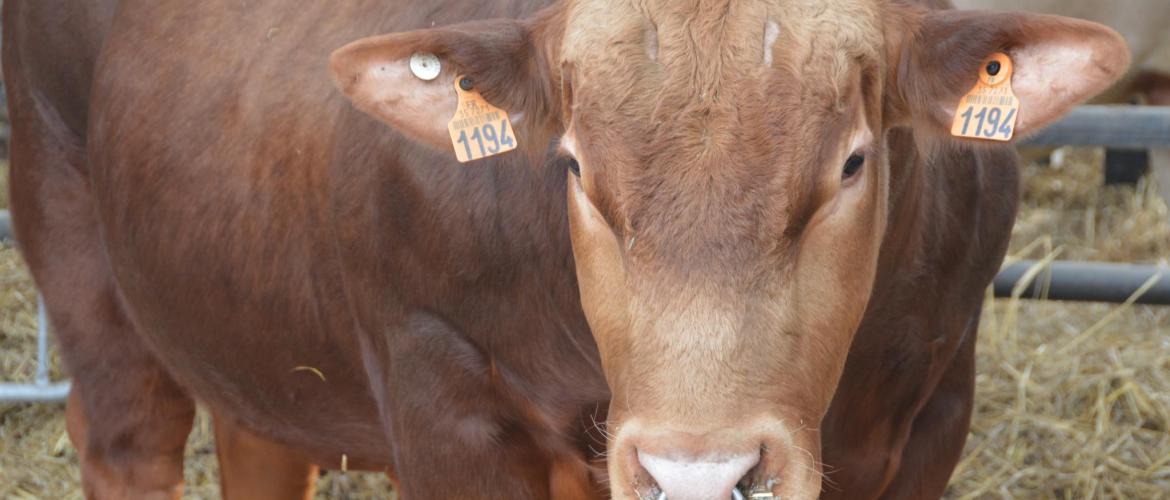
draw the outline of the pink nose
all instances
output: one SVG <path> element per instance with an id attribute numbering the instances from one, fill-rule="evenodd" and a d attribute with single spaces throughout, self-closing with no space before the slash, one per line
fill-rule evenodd
<path id="1" fill-rule="evenodd" d="M 638 451 L 637 456 L 640 463 L 656 482 L 666 500 L 728 500 L 733 498 L 733 492 L 738 482 L 760 461 L 759 453 L 715 457 L 693 460 L 676 460 Z"/>

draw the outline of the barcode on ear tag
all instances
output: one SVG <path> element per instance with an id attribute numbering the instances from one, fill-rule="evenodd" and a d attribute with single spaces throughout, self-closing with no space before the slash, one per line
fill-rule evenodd
<path id="1" fill-rule="evenodd" d="M 980 69 L 979 78 L 974 88 L 961 99 L 955 114 L 951 132 L 953 136 L 985 140 L 1010 141 L 1013 137 L 1021 103 L 1012 90 L 1011 79 L 1013 68 L 1011 58 L 1005 53 L 995 53 L 984 62 Z"/>
<path id="2" fill-rule="evenodd" d="M 467 162 L 511 151 L 518 146 L 507 112 L 489 103 L 475 90 L 464 90 L 460 83 L 465 78 L 461 76 L 456 78 L 454 86 L 458 99 L 458 106 L 454 116 L 448 124 L 450 136 L 457 159 L 461 162 Z"/>

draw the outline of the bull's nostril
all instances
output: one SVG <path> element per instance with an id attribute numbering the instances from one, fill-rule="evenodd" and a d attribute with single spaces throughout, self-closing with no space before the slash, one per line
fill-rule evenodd
<path id="1" fill-rule="evenodd" d="M 746 500 L 744 495 L 738 487 L 732 490 L 731 500 Z M 668 500 L 667 496 L 665 492 L 659 492 L 655 500 Z"/>

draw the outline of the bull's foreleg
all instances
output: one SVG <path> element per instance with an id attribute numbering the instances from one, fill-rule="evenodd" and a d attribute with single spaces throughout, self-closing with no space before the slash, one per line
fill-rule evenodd
<path id="1" fill-rule="evenodd" d="M 216 452 L 220 468 L 221 494 L 225 500 L 281 500 L 312 499 L 319 469 L 296 450 L 270 440 L 243 428 L 228 418 L 216 413 L 214 417 Z"/>
<path id="2" fill-rule="evenodd" d="M 158 500 L 182 498 L 183 449 L 194 418 L 193 402 L 176 392 L 169 397 L 157 398 L 157 391 L 144 397 L 142 392 L 133 396 L 105 394 L 86 396 L 76 382 L 67 403 L 66 416 L 68 433 L 80 456 L 82 487 L 87 499 L 137 499 Z"/>

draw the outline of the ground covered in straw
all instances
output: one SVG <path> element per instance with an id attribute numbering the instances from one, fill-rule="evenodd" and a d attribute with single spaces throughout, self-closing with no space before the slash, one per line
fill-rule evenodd
<path id="1" fill-rule="evenodd" d="M 1166 498 L 1170 484 L 1170 308 L 1137 306 L 1068 304 L 1038 301 L 988 300 L 980 335 L 976 413 L 964 460 L 956 472 L 947 498 Z M 1170 232 L 1165 205 L 1148 186 L 1101 188 L 1100 152 L 1092 150 L 1064 151 L 1051 166 L 1028 166 L 1023 210 L 1014 231 L 1012 258 L 1046 258 L 1163 263 L 1170 255 Z M 65 434 L 60 405 L 0 405 L 0 498 L 80 498 L 75 454 Z M 31 380 L 35 365 L 35 299 L 27 274 L 12 248 L 0 248 L 0 380 Z M 202 413 L 189 442 L 186 474 L 188 498 L 217 498 L 215 461 L 209 422 Z M 319 486 L 317 498 L 388 498 L 385 480 L 380 475 L 329 472 Z M 5 177 L 0 171 L 0 192 Z"/>
<path id="2" fill-rule="evenodd" d="M 1035 301 L 990 300 L 986 305 L 979 338 L 976 413 L 965 456 L 953 478 L 949 498 L 1107 498 L 1128 499 L 1167 498 L 1170 491 L 1170 308 Z M 1050 166 L 1030 165 L 1026 170 L 1023 208 L 1014 230 L 1010 258 L 1090 260 L 1165 264 L 1170 255 L 1170 231 L 1165 204 L 1150 185 L 1103 188 L 1100 150 L 1060 151 Z"/>

